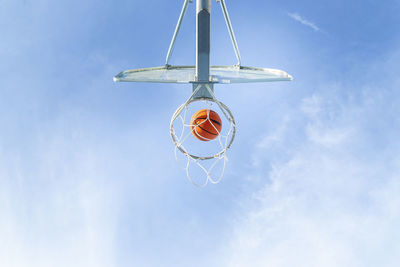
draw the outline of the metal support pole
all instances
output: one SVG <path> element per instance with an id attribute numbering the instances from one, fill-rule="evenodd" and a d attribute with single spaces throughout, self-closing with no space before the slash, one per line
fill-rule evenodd
<path id="1" fill-rule="evenodd" d="M 240 66 L 241 66 L 241 58 L 238 46 L 234 33 L 233 29 L 229 16 L 229 14 L 226 7 L 225 0 L 217 0 L 218 3 L 219 1 L 223 12 L 228 30 L 230 34 L 231 40 L 235 51 L 236 57 L 238 61 L 237 65 Z"/>
<path id="2" fill-rule="evenodd" d="M 204 97 L 208 98 L 212 98 L 209 92 L 205 86 L 205 84 L 208 84 L 212 91 L 213 85 L 210 81 L 210 42 L 211 20 L 211 0 L 197 0 L 196 9 L 196 81 L 198 82 L 193 84 L 193 91 L 200 85 L 202 87 L 194 97 L 195 98 Z"/>
<path id="3" fill-rule="evenodd" d="M 197 81 L 202 82 L 209 82 L 210 53 L 210 35 L 211 13 L 211 0 L 197 0 L 196 17 L 196 73 Z"/>
<path id="4" fill-rule="evenodd" d="M 187 9 L 188 4 L 192 2 L 194 0 L 185 0 L 185 1 L 182 8 L 179 19 L 174 32 L 169 48 L 166 59 L 166 66 L 170 65 L 169 64 L 169 60 L 172 53 L 175 42 L 180 29 L 181 24 Z"/>

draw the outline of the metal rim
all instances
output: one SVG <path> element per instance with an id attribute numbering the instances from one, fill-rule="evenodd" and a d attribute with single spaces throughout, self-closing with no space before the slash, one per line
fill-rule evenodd
<path id="1" fill-rule="evenodd" d="M 216 99 L 206 98 L 195 98 L 197 99 L 192 99 L 186 102 L 179 106 L 173 115 L 171 119 L 170 126 L 170 134 L 174 144 L 176 148 L 180 150 L 183 154 L 196 160 L 206 160 L 211 159 L 218 158 L 224 154 L 231 146 L 234 140 L 236 132 L 236 125 L 234 117 L 232 113 L 228 107 L 224 104 Z M 213 102 L 217 104 L 222 110 L 226 116 L 225 111 L 229 116 L 229 118 L 226 118 L 230 121 L 232 129 L 232 135 L 230 140 L 227 146 L 219 152 L 211 156 L 200 156 L 194 155 L 186 151 L 178 141 L 176 137 L 175 131 L 173 125 L 175 121 L 182 112 L 184 108 L 194 102 L 201 101 L 205 101 L 205 100 Z"/>

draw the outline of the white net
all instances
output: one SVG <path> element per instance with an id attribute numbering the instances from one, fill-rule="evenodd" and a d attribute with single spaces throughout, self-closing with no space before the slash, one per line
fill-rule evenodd
<path id="1" fill-rule="evenodd" d="M 198 86 L 188 100 L 178 108 L 172 117 L 170 127 L 170 131 L 172 139 L 175 145 L 175 155 L 178 160 L 178 149 L 186 159 L 185 166 L 186 172 L 190 182 L 199 187 L 203 187 L 210 183 L 214 184 L 219 183 L 224 175 L 226 164 L 228 160 L 226 153 L 233 142 L 236 131 L 236 126 L 234 118 L 228 107 L 216 99 L 211 89 L 206 83 Z M 213 132 L 217 133 L 216 138 L 210 138 L 199 134 L 197 129 L 207 122 L 209 126 L 213 128 Z M 192 114 L 201 109 L 206 111 L 207 116 L 199 123 L 191 122 Z M 213 111 L 220 115 L 220 122 L 222 127 L 217 128 L 210 115 Z M 211 97 L 195 97 L 199 91 L 203 86 L 206 87 Z"/>

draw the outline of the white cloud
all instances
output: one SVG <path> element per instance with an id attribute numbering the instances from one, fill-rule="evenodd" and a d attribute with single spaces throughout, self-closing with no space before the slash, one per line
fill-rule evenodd
<path id="1" fill-rule="evenodd" d="M 289 17 L 290 17 L 295 20 L 306 26 L 310 27 L 311 28 L 315 31 L 320 31 L 320 28 L 314 23 L 307 20 L 298 14 L 296 13 L 288 13 Z"/>
<path id="2" fill-rule="evenodd" d="M 151 149 L 156 149 L 157 144 L 152 144 L 150 137 L 143 137 L 137 132 L 125 132 L 108 136 L 104 131 L 94 132 L 94 121 L 82 119 L 83 113 L 71 108 L 60 115 L 48 128 L 46 123 L 40 123 L 40 130 L 29 135 L 36 141 L 23 149 L 15 145 L 15 150 L 2 151 L 3 142 L 0 143 L 0 265 L 5 267 L 90 266 L 117 266 L 119 261 L 117 256 L 120 245 L 116 241 L 119 235 L 118 225 L 121 217 L 128 217 L 120 208 L 128 201 L 139 203 L 143 198 L 150 204 L 152 199 L 144 195 L 143 191 L 148 192 L 145 187 L 150 187 L 155 196 L 164 184 L 163 176 L 157 173 L 157 168 L 151 169 L 153 162 L 148 160 Z M 141 168 L 148 168 L 148 174 L 139 173 Z M 154 177 L 149 184 L 146 174 Z M 134 150 L 143 151 L 139 156 Z"/>
<path id="3" fill-rule="evenodd" d="M 369 166 L 352 156 L 338 155 L 313 148 L 301 151 L 289 162 L 275 167 L 271 174 L 272 184 L 268 185 L 258 195 L 258 203 L 261 207 L 252 211 L 241 221 L 236 226 L 230 249 L 228 266 L 266 266 L 284 267 L 295 266 L 397 266 L 400 260 L 398 239 L 400 232 L 398 228 L 400 200 L 399 194 L 400 186 L 398 171 L 400 166 L 385 171 L 383 166 Z M 375 181 L 380 177 L 383 181 Z"/>
<path id="4" fill-rule="evenodd" d="M 99 168 L 101 161 L 101 157 L 87 152 L 84 148 L 80 150 L 73 144 L 59 138 L 55 140 L 47 140 L 47 146 L 38 157 L 41 158 L 35 167 L 29 167 L 23 155 L 9 155 L 5 157 L 0 154 L 0 201 L 0 208 L 2 215 L 0 219 L 0 264 L 6 267 L 66 266 L 111 266 L 114 259 L 114 240 L 116 217 L 118 211 L 117 196 L 115 187 L 107 185 L 104 168 Z M 70 150 L 76 150 L 74 155 Z"/>
<path id="5" fill-rule="evenodd" d="M 317 142 L 311 142 L 287 162 L 275 165 L 269 175 L 271 183 L 266 185 L 262 191 L 258 193 L 255 201 L 258 206 L 241 219 L 235 228 L 229 254 L 234 256 L 229 257 L 228 266 L 267 266 L 284 267 L 289 266 L 397 266 L 400 259 L 399 252 L 400 247 L 397 241 L 400 234 L 397 223 L 400 219 L 400 198 L 398 193 L 400 189 L 399 165 L 386 156 L 379 162 L 364 161 L 360 155 L 352 155 L 351 150 L 346 149 L 346 142 L 341 138 L 334 143 L 341 148 L 329 149 Z M 335 133 L 327 139 L 336 139 Z M 393 163 L 392 169 L 386 167 Z M 330 135 L 328 130 L 324 135 Z"/>
<path id="6" fill-rule="evenodd" d="M 400 261 L 400 230 L 398 226 L 400 219 L 400 142 L 397 137 L 399 125 L 393 118 L 392 114 L 398 114 L 400 105 L 396 86 L 391 79 L 384 90 L 368 86 L 351 90 L 345 86 L 323 84 L 325 88 L 299 101 L 299 106 L 284 112 L 290 115 L 289 121 L 284 122 L 272 135 L 268 135 L 256 148 L 254 155 L 259 166 L 271 164 L 272 168 L 256 168 L 251 175 L 264 182 L 263 188 L 243 205 L 243 214 L 232 227 L 232 237 L 225 253 L 226 257 L 225 266 L 266 266 L 283 267 L 294 266 L 305 267 L 322 266 L 326 267 L 335 266 L 398 266 Z M 279 142 L 279 151 L 286 151 L 286 160 L 282 160 L 281 155 L 273 157 L 269 151 L 275 142 Z M 292 139 L 301 141 L 293 147 Z M 294 123 L 294 118 L 299 118 L 302 123 Z M 299 135 L 304 135 L 300 140 L 295 138 Z"/>

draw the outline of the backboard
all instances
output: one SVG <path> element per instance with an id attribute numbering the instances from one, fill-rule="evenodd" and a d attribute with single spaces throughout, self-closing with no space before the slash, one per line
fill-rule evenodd
<path id="1" fill-rule="evenodd" d="M 238 83 L 270 82 L 277 81 L 288 81 L 292 80 L 292 77 L 284 71 L 275 69 L 238 66 L 210 66 L 210 82 L 223 84 Z M 120 73 L 114 77 L 114 81 L 119 82 L 140 82 L 163 83 L 192 83 L 196 82 L 196 70 L 195 66 L 165 66 L 159 67 L 127 70 Z"/>

